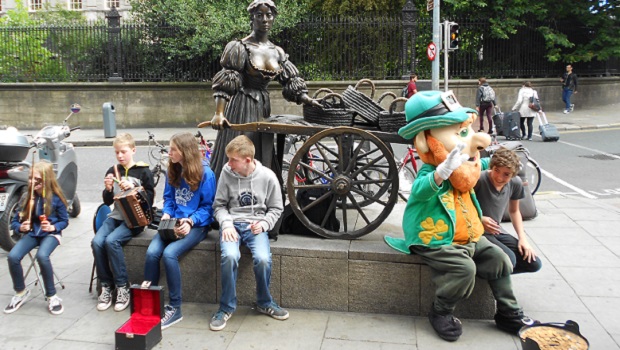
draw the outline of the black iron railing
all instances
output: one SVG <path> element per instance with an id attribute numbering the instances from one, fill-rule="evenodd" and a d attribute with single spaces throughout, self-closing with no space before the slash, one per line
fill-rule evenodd
<path id="1" fill-rule="evenodd" d="M 103 22 L 80 26 L 52 27 L 0 27 L 0 82 L 134 81 L 209 81 L 219 69 L 219 54 L 210 52 L 195 57 L 183 57 L 170 54 L 166 49 L 166 40 L 174 40 L 177 28 L 166 26 L 151 28 L 132 24 L 113 22 L 116 17 L 112 14 Z M 272 38 L 273 42 L 283 47 L 306 80 L 400 79 L 414 70 L 422 79 L 431 79 L 431 63 L 426 56 L 426 47 L 432 38 L 432 25 L 429 17 L 418 18 L 417 12 L 404 9 L 402 16 L 308 17 L 294 28 L 282 32 Z M 489 23 L 473 22 L 465 18 L 450 19 L 460 24 L 460 48 L 450 53 L 449 76 L 453 79 L 477 78 L 483 76 L 491 78 L 527 78 L 559 76 L 567 62 L 551 62 L 545 57 L 546 49 L 542 35 L 535 30 L 537 23 L 529 23 L 508 39 L 491 38 Z M 579 76 L 620 75 L 620 58 L 613 58 L 609 60 L 573 64 Z M 563 31 L 577 44 L 588 40 L 587 31 L 567 25 Z"/>

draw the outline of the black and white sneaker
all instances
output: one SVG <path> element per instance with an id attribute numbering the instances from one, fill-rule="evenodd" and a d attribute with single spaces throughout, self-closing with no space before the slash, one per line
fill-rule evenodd
<path id="1" fill-rule="evenodd" d="M 570 105 L 570 110 L 568 111 L 573 112 L 574 110 L 575 105 L 573 104 Z"/>
<path id="2" fill-rule="evenodd" d="M 4 310 L 4 313 L 9 314 L 14 312 L 18 310 L 27 300 L 30 295 L 30 290 L 26 289 L 24 293 L 21 295 L 17 295 L 17 294 L 13 296 L 10 303 L 6 307 Z"/>
<path id="3" fill-rule="evenodd" d="M 63 313 L 64 309 L 61 303 L 62 299 L 56 295 L 53 296 L 48 298 L 48 306 L 50 313 L 54 314 L 55 315 L 59 315 Z"/>
<path id="4" fill-rule="evenodd" d="M 97 310 L 101 311 L 105 311 L 106 310 L 111 306 L 112 302 L 112 288 L 106 285 L 102 285 L 102 288 L 101 293 L 98 298 Z"/>
<path id="5" fill-rule="evenodd" d="M 114 308 L 115 311 L 119 312 L 124 310 L 129 306 L 130 300 L 130 289 L 126 286 L 122 287 L 118 287 L 117 289 L 117 293 L 116 302 Z"/>

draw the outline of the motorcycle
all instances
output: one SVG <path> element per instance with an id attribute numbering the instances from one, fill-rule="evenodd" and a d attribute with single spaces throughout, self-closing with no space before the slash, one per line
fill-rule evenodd
<path id="1" fill-rule="evenodd" d="M 0 130 L 0 248 L 10 251 L 20 237 L 20 233 L 11 231 L 10 222 L 25 200 L 29 181 L 31 164 L 27 159 L 30 149 L 34 148 L 39 160 L 52 163 L 59 184 L 68 203 L 68 213 L 70 217 L 76 218 L 81 213 L 81 206 L 79 198 L 76 192 L 78 171 L 76 154 L 73 144 L 62 141 L 80 126 L 71 128 L 67 123 L 70 117 L 80 111 L 79 104 L 72 104 L 70 113 L 60 125 L 52 125 L 44 126 L 31 141 L 14 128 L 10 127 L 5 130 Z"/>

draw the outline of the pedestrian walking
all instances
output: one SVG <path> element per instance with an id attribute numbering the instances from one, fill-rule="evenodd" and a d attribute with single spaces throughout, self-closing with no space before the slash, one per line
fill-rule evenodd
<path id="1" fill-rule="evenodd" d="M 481 77 L 478 81 L 479 86 L 476 95 L 476 109 L 480 117 L 479 128 L 478 132 L 484 131 L 484 121 L 485 113 L 487 118 L 489 127 L 487 132 L 492 135 L 493 129 L 493 124 L 492 119 L 494 107 L 496 106 L 496 99 L 495 92 L 492 87 L 490 87 L 485 77 Z"/>
<path id="2" fill-rule="evenodd" d="M 562 85 L 562 99 L 565 104 L 564 114 L 568 114 L 574 110 L 574 104 L 571 103 L 571 95 L 577 93 L 577 74 L 573 73 L 573 69 L 571 64 L 566 66 L 566 71 L 563 75 L 561 79 Z"/>
<path id="3" fill-rule="evenodd" d="M 529 107 L 530 101 L 533 96 L 536 100 L 538 97 L 537 93 L 532 87 L 531 82 L 526 81 L 521 88 L 518 93 L 518 98 L 516 102 L 512 108 L 512 111 L 519 111 L 520 117 L 520 126 L 522 137 L 522 139 L 532 140 L 533 126 L 533 120 L 538 112 L 534 110 Z M 527 134 L 525 125 L 527 122 Z"/>

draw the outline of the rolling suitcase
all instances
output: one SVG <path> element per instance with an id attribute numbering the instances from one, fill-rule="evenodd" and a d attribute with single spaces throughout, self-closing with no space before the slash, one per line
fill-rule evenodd
<path id="1" fill-rule="evenodd" d="M 503 130 L 503 126 L 504 114 L 499 107 L 495 107 L 495 113 L 492 118 L 495 129 L 496 135 L 499 136 L 504 136 Z"/>
<path id="2" fill-rule="evenodd" d="M 547 119 L 545 113 L 541 110 L 537 115 L 539 123 L 539 131 L 542 138 L 543 142 L 553 142 L 558 141 L 560 136 L 558 130 L 553 124 L 549 124 Z"/>
<path id="3" fill-rule="evenodd" d="M 519 111 L 509 112 L 509 113 L 505 114 L 503 121 L 503 134 L 507 140 L 521 140 L 520 121 L 521 116 Z"/>

